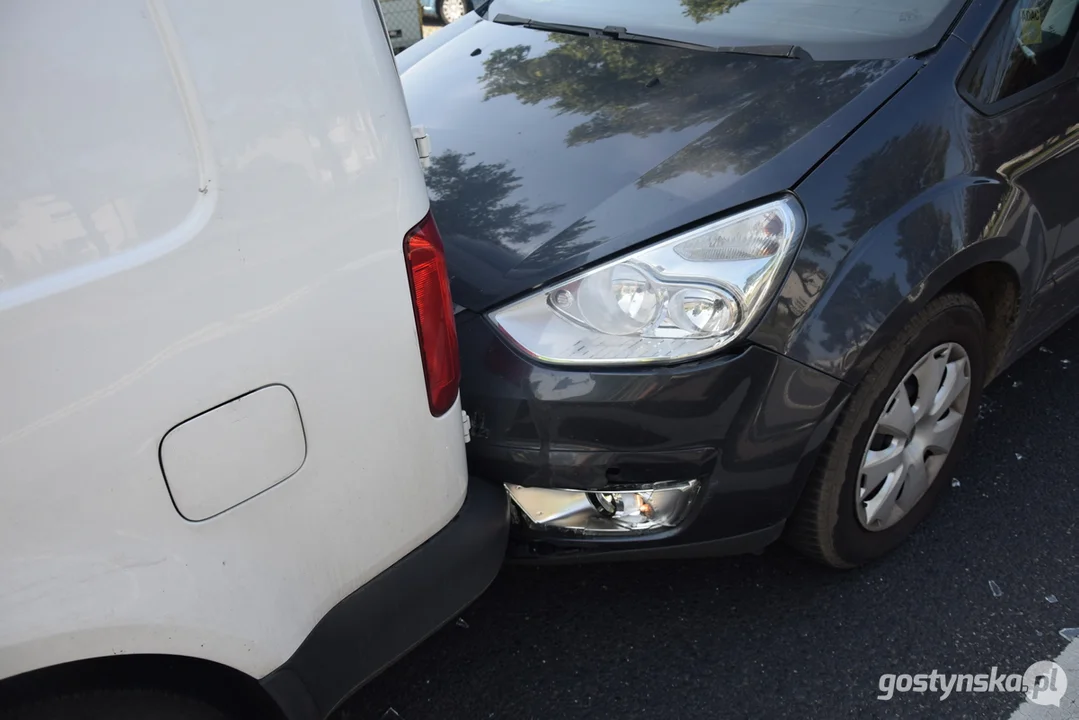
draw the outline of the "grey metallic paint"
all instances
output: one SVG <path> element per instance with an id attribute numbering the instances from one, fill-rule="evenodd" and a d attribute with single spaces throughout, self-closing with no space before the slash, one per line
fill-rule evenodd
<path id="1" fill-rule="evenodd" d="M 988 108 L 974 106 L 961 90 L 964 70 L 1000 2 L 972 0 L 950 34 L 932 52 L 904 60 L 822 62 L 716 54 L 535 31 L 477 20 L 424 56 L 416 48 L 403 79 L 414 122 L 428 126 L 435 160 L 428 177 L 434 211 L 447 247 L 455 301 L 469 309 L 458 316 L 463 362 L 462 400 L 477 426 L 469 451 L 473 470 L 506 482 L 578 488 L 697 477 L 705 489 L 704 501 L 688 527 L 649 539 L 597 541 L 555 538 L 562 551 L 583 544 L 607 551 L 627 542 L 643 548 L 697 543 L 771 529 L 788 515 L 845 400 L 886 342 L 938 293 L 987 268 L 1015 283 L 1018 297 L 997 340 L 1004 350 L 997 370 L 1072 315 L 1079 304 L 1079 154 L 1079 90 L 1074 53 L 1067 70 L 1023 97 Z M 512 351 L 481 313 L 599 261 L 786 191 L 793 191 L 805 207 L 809 225 L 790 272 L 765 316 L 743 341 L 705 360 L 658 369 L 611 371 L 543 367 Z M 526 536 L 534 550 L 551 540 Z"/>

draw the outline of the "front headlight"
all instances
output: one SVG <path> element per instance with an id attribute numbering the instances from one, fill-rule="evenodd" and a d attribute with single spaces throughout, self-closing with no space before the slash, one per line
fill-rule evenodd
<path id="1" fill-rule="evenodd" d="M 767 306 L 788 267 L 804 227 L 804 212 L 792 195 L 699 227 L 595 268 L 493 312 L 489 315 L 497 327 L 527 354 L 542 361 L 557 364 L 608 365 L 670 362 L 706 354 L 726 345 L 749 329 Z"/>

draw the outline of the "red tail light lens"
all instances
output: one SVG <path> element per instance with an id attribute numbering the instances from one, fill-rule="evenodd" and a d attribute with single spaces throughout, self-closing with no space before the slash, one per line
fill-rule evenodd
<path id="1" fill-rule="evenodd" d="M 406 236 L 404 246 L 423 365 L 425 374 L 430 411 L 435 416 L 440 416 L 452 407 L 457 397 L 460 379 L 460 370 L 456 330 L 444 249 L 433 218 L 429 213 L 426 218 Z"/>

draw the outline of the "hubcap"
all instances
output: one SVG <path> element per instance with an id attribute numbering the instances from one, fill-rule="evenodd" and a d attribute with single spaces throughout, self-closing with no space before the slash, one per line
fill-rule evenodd
<path id="1" fill-rule="evenodd" d="M 895 389 L 873 429 L 860 466 L 855 502 L 859 523 L 869 531 L 881 531 L 899 522 L 921 499 L 934 481 L 954 444 L 966 414 L 970 387 L 970 368 L 967 352 L 957 343 L 947 343 L 936 347 L 919 359 Z"/>
<path id="2" fill-rule="evenodd" d="M 465 0 L 444 0 L 442 6 L 442 11 L 443 19 L 447 24 L 456 21 L 468 13 Z"/>

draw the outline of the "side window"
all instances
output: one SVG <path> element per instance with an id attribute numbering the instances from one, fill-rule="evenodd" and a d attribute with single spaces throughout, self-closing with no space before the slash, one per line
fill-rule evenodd
<path id="1" fill-rule="evenodd" d="M 983 40 L 964 76 L 964 85 L 970 96 L 981 104 L 990 105 L 1019 93 L 1057 75 L 1067 64 L 1079 25 L 1076 11 L 1079 0 L 1008 0 Z"/>

